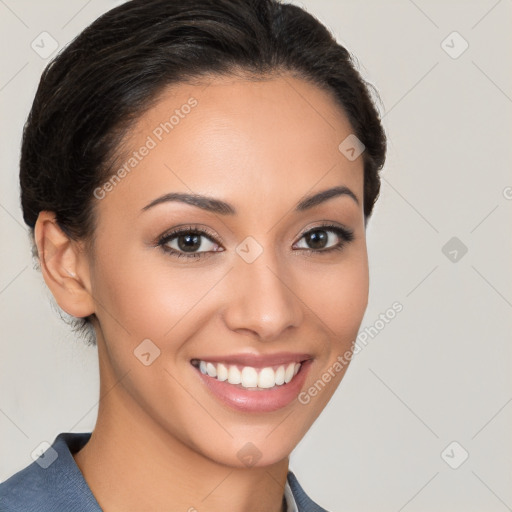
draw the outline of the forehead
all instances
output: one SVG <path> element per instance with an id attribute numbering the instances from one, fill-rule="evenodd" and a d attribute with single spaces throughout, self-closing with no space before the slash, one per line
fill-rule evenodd
<path id="1" fill-rule="evenodd" d="M 161 194 L 175 191 L 194 192 L 228 200 L 239 209 L 266 200 L 269 204 L 280 196 L 283 203 L 289 195 L 295 201 L 307 193 L 338 185 L 349 186 L 362 202 L 363 167 L 362 158 L 350 161 L 337 148 L 353 132 L 348 119 L 329 93 L 305 81 L 289 76 L 280 76 L 272 79 L 255 81 L 230 77 L 217 78 L 199 85 L 181 84 L 167 88 L 138 120 L 123 145 L 116 168 L 124 167 L 123 179 L 115 186 L 117 199 L 141 208 L 150 200 Z"/>

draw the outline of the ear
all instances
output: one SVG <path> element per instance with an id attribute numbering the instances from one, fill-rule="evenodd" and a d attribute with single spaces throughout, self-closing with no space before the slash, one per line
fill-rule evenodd
<path id="1" fill-rule="evenodd" d="M 58 305 L 67 313 L 78 318 L 87 317 L 95 312 L 95 305 L 91 293 L 89 269 L 86 255 L 81 244 L 69 238 L 58 225 L 54 213 L 42 210 L 39 214 L 34 230 L 35 240 L 37 246 L 40 266 L 44 280 L 52 293 Z"/>

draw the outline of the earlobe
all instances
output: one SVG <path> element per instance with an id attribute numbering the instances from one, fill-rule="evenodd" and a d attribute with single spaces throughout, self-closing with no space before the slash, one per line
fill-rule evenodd
<path id="1" fill-rule="evenodd" d="M 54 213 L 42 210 L 39 214 L 34 230 L 35 240 L 37 246 L 40 266 L 43 277 L 48 287 L 52 293 L 58 305 L 67 313 L 78 318 L 84 318 L 94 313 L 95 307 L 90 290 L 90 284 L 88 266 L 83 264 L 84 255 L 79 243 L 69 238 L 58 225 Z"/>

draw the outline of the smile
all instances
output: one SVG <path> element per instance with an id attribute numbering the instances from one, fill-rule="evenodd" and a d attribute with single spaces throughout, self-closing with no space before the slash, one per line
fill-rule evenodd
<path id="1" fill-rule="evenodd" d="M 203 375 L 207 375 L 221 382 L 225 381 L 233 385 L 237 385 L 247 389 L 257 390 L 258 389 L 271 389 L 275 387 L 290 383 L 302 366 L 300 362 L 292 362 L 285 364 L 257 368 L 250 366 L 241 366 L 233 364 L 223 363 L 215 363 L 202 360 L 193 360 L 192 364 L 198 368 Z"/>
<path id="2" fill-rule="evenodd" d="M 190 362 L 203 385 L 214 397 L 229 408 L 244 412 L 261 413 L 276 411 L 290 405 L 295 401 L 304 384 L 309 370 L 312 365 L 313 359 L 310 354 L 279 353 L 275 354 L 261 355 L 243 354 L 228 356 L 204 356 L 200 358 L 194 358 Z"/>

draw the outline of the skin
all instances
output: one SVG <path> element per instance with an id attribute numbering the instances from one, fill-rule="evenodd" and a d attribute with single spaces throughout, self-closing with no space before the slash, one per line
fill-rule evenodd
<path id="1" fill-rule="evenodd" d="M 43 275 L 61 309 L 80 318 L 95 312 L 100 374 L 100 400 L 97 423 L 88 444 L 73 457 L 99 503 L 106 512 L 207 510 L 213 512 L 280 511 L 290 453 L 318 417 L 342 379 L 346 366 L 305 406 L 296 400 L 280 410 L 262 413 L 241 413 L 221 403 L 203 384 L 189 361 L 194 357 L 247 353 L 306 352 L 314 357 L 303 390 L 313 385 L 354 342 L 368 301 L 368 269 L 363 208 L 363 157 L 350 162 L 337 147 L 353 131 L 346 117 L 328 93 L 304 81 L 283 74 L 258 82 L 233 77 L 213 78 L 207 86 L 182 84 L 166 89 L 157 103 L 138 120 L 126 139 L 120 161 L 143 144 L 155 128 L 193 95 L 199 103 L 103 200 L 96 200 L 97 223 L 93 248 L 67 238 L 57 226 L 52 212 L 41 212 L 35 230 Z M 216 236 L 213 245 L 204 239 L 200 250 L 224 249 L 199 258 L 175 258 L 154 243 L 159 236 L 184 223 L 207 229 Z M 355 237 L 339 251 L 309 253 L 303 233 L 325 222 L 349 228 Z M 169 191 L 202 194 L 228 202 L 237 210 L 236 216 L 215 214 L 181 202 L 166 202 L 142 212 L 145 205 Z M 346 194 L 334 197 L 310 209 L 296 213 L 293 208 L 305 196 L 337 186 L 347 186 L 358 198 L 358 203 Z M 160 356 L 145 367 L 133 353 L 143 339 L 150 339 L 161 350 Z M 252 263 L 247 263 L 234 250 L 249 235 L 261 245 L 263 253 Z M 236 453 L 250 441 L 262 454 L 256 465 L 245 466 Z M 329 246 L 341 241 L 337 234 L 329 231 Z"/>

